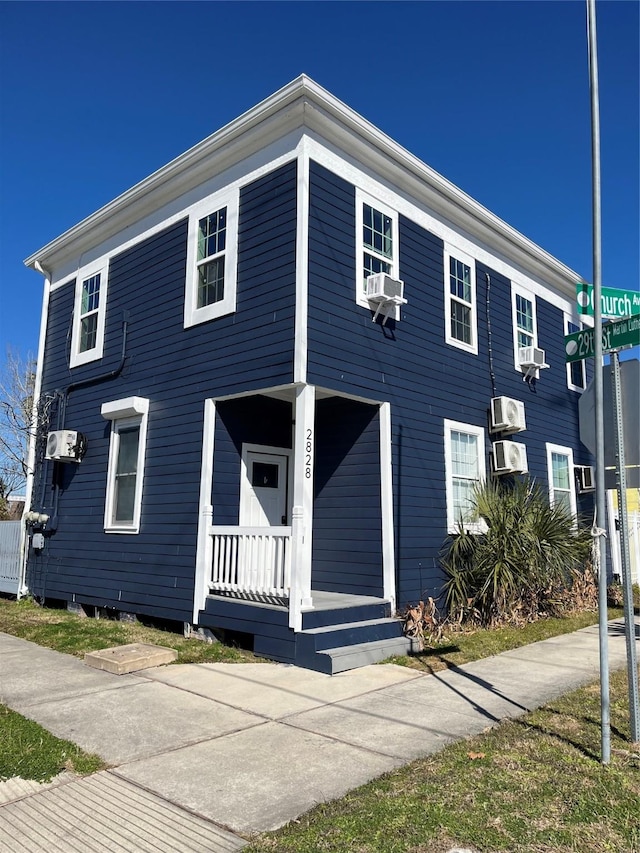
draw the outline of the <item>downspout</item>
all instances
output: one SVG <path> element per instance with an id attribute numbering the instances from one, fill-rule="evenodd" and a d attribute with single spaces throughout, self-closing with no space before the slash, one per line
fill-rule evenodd
<path id="1" fill-rule="evenodd" d="M 35 270 L 45 277 L 38 351 L 38 355 L 33 395 L 33 402 L 27 456 L 27 471 L 25 495 L 25 502 L 23 512 L 20 543 L 21 565 L 19 583 L 17 594 L 18 599 L 25 595 L 28 591 L 25 584 L 28 553 L 25 516 L 31 509 L 34 481 L 35 453 L 37 437 L 38 415 L 38 404 L 41 391 L 45 344 L 51 285 L 51 274 L 43 268 L 40 262 L 36 260 L 34 265 Z"/>

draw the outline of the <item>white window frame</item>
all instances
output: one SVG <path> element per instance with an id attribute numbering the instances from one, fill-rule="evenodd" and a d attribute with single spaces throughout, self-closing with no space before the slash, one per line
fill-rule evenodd
<path id="1" fill-rule="evenodd" d="M 453 464 L 451 438 L 452 432 L 460 432 L 477 437 L 478 459 L 478 484 L 486 481 L 485 428 L 445 419 L 444 426 L 445 481 L 446 485 L 447 530 L 450 535 L 459 532 L 459 523 L 455 517 L 453 499 Z M 480 518 L 475 521 L 464 522 L 463 526 L 465 531 L 478 534 L 485 533 L 487 529 L 484 519 Z"/>
<path id="2" fill-rule="evenodd" d="M 237 285 L 238 229 L 239 197 L 239 188 L 226 189 L 210 196 L 190 209 L 189 215 L 184 315 L 184 327 L 186 328 L 236 312 Z M 200 308 L 197 307 L 198 287 L 199 282 L 197 253 L 199 224 L 201 219 L 227 207 L 225 249 L 224 295 L 222 300 Z"/>
<path id="3" fill-rule="evenodd" d="M 79 270 L 76 277 L 70 359 L 70 369 L 102 358 L 104 347 L 105 325 L 108 277 L 108 261 L 102 261 L 97 264 L 89 265 Z M 99 299 L 97 313 L 96 345 L 90 349 L 80 352 L 82 318 L 81 314 L 83 286 L 84 282 L 96 275 L 100 275 Z"/>
<path id="4" fill-rule="evenodd" d="M 518 341 L 517 308 L 516 298 L 518 295 L 530 302 L 532 306 L 532 324 L 533 328 L 532 335 L 532 340 L 529 346 L 538 347 L 537 317 L 536 306 L 536 296 L 534 292 L 512 281 L 511 295 L 512 297 L 512 320 L 514 355 L 514 364 L 517 370 L 521 372 L 526 372 L 520 365 L 518 359 L 520 345 Z"/>
<path id="5" fill-rule="evenodd" d="M 444 287 L 445 309 L 445 339 L 446 343 L 475 355 L 478 355 L 477 312 L 476 285 L 476 277 L 475 260 L 469 255 L 453 246 L 445 244 L 444 251 Z M 450 293 L 450 262 L 451 258 L 465 264 L 470 270 L 471 303 L 467 303 Z M 459 302 L 470 307 L 471 311 L 471 342 L 467 343 L 451 336 L 451 308 L 453 302 Z"/>
<path id="6" fill-rule="evenodd" d="M 392 250 L 393 254 L 390 260 L 380 255 L 380 260 L 389 264 L 390 268 L 388 275 L 395 279 L 399 279 L 399 216 L 398 212 L 376 198 L 356 187 L 356 271 L 355 294 L 357 304 L 366 308 L 371 308 L 371 304 L 367 298 L 362 284 L 363 255 L 365 251 L 363 236 L 363 208 L 366 203 L 377 211 L 390 218 L 392 222 Z M 399 306 L 395 306 L 394 313 L 390 312 L 389 316 L 399 320 Z M 366 253 L 374 254 L 367 246 Z"/>
<path id="7" fill-rule="evenodd" d="M 575 362 L 566 364 L 567 382 L 568 389 L 582 393 L 586 387 L 586 359 Z M 582 322 L 566 314 L 564 316 L 564 335 L 573 334 L 569 329 L 569 323 L 578 327 L 578 331 L 586 327 Z M 580 367 L 582 378 L 582 385 L 577 385 L 572 382 L 572 364 Z"/>
<path id="8" fill-rule="evenodd" d="M 108 533 L 133 534 L 139 533 L 143 490 L 144 468 L 146 449 L 149 400 L 145 398 L 130 397 L 103 404 L 101 408 L 102 417 L 111 421 L 111 429 L 105 500 L 104 531 Z M 116 475 L 119 447 L 119 434 L 121 429 L 130 428 L 135 426 L 139 427 L 139 435 L 133 519 L 129 522 L 115 522 L 113 518 L 116 492 Z"/>
<path id="9" fill-rule="evenodd" d="M 552 507 L 555 503 L 555 492 L 560 490 L 554 487 L 553 478 L 553 470 L 552 459 L 554 453 L 566 457 L 568 462 L 568 472 L 569 486 L 566 491 L 569 495 L 571 514 L 575 517 L 577 513 L 576 488 L 573 455 L 573 450 L 569 447 L 546 443 L 547 471 L 548 477 L 549 500 Z"/>

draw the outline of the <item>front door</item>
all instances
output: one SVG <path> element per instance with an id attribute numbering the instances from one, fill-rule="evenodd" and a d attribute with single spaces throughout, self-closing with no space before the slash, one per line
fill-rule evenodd
<path id="1" fill-rule="evenodd" d="M 280 453 L 274 448 L 257 449 L 254 445 L 250 450 L 246 445 L 243 449 L 243 474 L 241 482 L 239 524 L 245 527 L 275 527 L 289 524 L 288 503 L 288 474 L 289 452 L 283 449 Z"/>

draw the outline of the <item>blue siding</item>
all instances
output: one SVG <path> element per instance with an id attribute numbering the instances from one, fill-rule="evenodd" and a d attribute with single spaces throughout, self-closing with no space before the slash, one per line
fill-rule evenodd
<path id="1" fill-rule="evenodd" d="M 375 407 L 338 398 L 318 401 L 316 409 L 316 427 L 312 583 L 314 589 L 362 595 L 382 595 L 379 426 L 378 412 Z"/>
<path id="2" fill-rule="evenodd" d="M 79 601 L 178 620 L 191 619 L 201 457 L 204 400 L 211 397 L 291 382 L 293 372 L 297 190 L 295 160 L 240 190 L 237 312 L 188 329 L 183 328 L 187 238 L 186 218 L 110 260 L 104 358 L 69 372 L 67 336 L 72 314 L 74 284 L 68 284 L 51 294 L 42 390 L 64 389 L 72 382 L 102 375 L 116 368 L 121 356 L 123 316 L 128 318 L 127 360 L 120 376 L 70 391 L 63 426 L 84 432 L 90 441 L 87 455 L 79 465 L 49 465 L 39 468 L 47 483 L 59 475 L 58 526 L 41 555 L 31 554 L 28 572 L 29 587 L 35 595 Z M 110 426 L 99 414 L 102 402 L 135 395 L 150 399 L 141 529 L 138 535 L 104 534 L 103 523 Z M 43 495 L 41 509 L 53 515 L 53 489 L 36 485 L 35 496 Z"/>
<path id="3" fill-rule="evenodd" d="M 546 349 L 551 368 L 542 372 L 534 394 L 514 366 L 510 280 L 477 263 L 478 356 L 445 344 L 444 258 L 442 241 L 405 217 L 399 216 L 399 265 L 408 304 L 403 307 L 401 322 L 371 323 L 372 312 L 355 304 L 356 254 L 355 213 L 355 187 L 314 162 L 310 171 L 308 382 L 340 392 L 390 402 L 392 415 L 394 513 L 399 605 L 441 592 L 443 579 L 438 556 L 447 537 L 443 424 L 444 418 L 487 428 L 490 400 L 494 392 L 525 401 L 528 430 L 513 438 L 526 444 L 531 472 L 539 482 L 547 483 L 545 441 L 573 447 L 577 464 L 590 462 L 578 439 L 576 394 L 567 390 L 564 362 L 562 312 L 541 298 L 536 300 L 539 346 Z M 486 432 L 487 463 L 492 442 Z M 488 331 L 488 318 L 491 326 L 491 346 Z"/>

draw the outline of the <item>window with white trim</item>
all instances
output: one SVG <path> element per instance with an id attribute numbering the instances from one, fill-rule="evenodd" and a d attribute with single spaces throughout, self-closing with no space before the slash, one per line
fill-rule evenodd
<path id="1" fill-rule="evenodd" d="M 132 397 L 103 404 L 101 411 L 103 417 L 111 421 L 111 429 L 106 491 L 104 525 L 105 532 L 118 533 L 138 533 L 140 528 L 144 467 L 149 402 L 146 398 Z"/>
<path id="2" fill-rule="evenodd" d="M 519 362 L 519 352 L 520 348 L 529 346 L 538 347 L 537 339 L 536 306 L 534 294 L 512 283 L 512 315 L 514 342 L 514 356 L 515 366 L 520 369 Z"/>
<path id="3" fill-rule="evenodd" d="M 445 339 L 447 343 L 465 350 L 474 354 L 478 353 L 477 340 L 475 261 L 457 249 L 445 247 L 444 258 L 445 302 Z"/>
<path id="4" fill-rule="evenodd" d="M 107 264 L 81 269 L 76 279 L 70 363 L 71 368 L 102 358 L 103 353 L 107 289 Z"/>
<path id="5" fill-rule="evenodd" d="M 577 391 L 583 391 L 586 386 L 586 359 L 571 362 L 566 365 L 567 373 L 567 382 L 569 389 Z M 565 335 L 572 334 L 580 331 L 584 328 L 584 324 L 572 322 L 565 314 Z"/>
<path id="6" fill-rule="evenodd" d="M 370 308 L 366 295 L 366 280 L 369 275 L 382 272 L 386 273 L 393 278 L 398 279 L 398 213 L 356 188 L 356 303 Z"/>
<path id="7" fill-rule="evenodd" d="M 461 523 L 468 532 L 482 533 L 486 528 L 473 511 L 472 497 L 475 487 L 484 481 L 486 476 L 485 443 L 485 432 L 483 428 L 453 421 L 445 420 L 444 425 L 446 496 L 447 504 L 447 526 L 449 534 L 458 532 Z"/>
<path id="8" fill-rule="evenodd" d="M 574 472 L 573 455 L 572 449 L 565 447 L 547 443 L 546 447 L 549 490 L 549 499 L 552 506 L 563 505 L 572 515 L 576 515 L 576 498 Z"/>
<path id="9" fill-rule="evenodd" d="M 236 305 L 238 206 L 239 190 L 221 192 L 194 207 L 190 213 L 188 234 L 187 271 L 184 323 L 187 327 L 235 312 Z"/>

